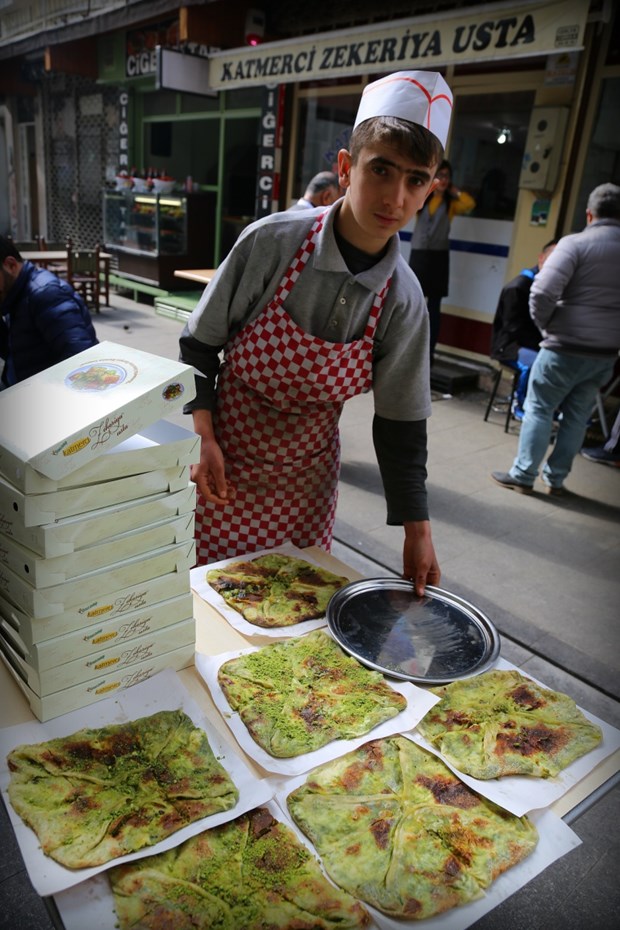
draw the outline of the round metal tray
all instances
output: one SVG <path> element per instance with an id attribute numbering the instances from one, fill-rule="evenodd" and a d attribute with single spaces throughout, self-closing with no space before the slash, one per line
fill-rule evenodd
<path id="1" fill-rule="evenodd" d="M 412 582 L 394 578 L 375 578 L 356 581 L 344 586 L 330 600 L 326 614 L 330 630 L 342 648 L 365 665 L 393 677 L 427 685 L 438 685 L 479 674 L 489 668 L 500 654 L 500 637 L 492 622 L 478 609 L 458 596 L 436 587 L 427 587 L 423 597 L 417 597 Z"/>

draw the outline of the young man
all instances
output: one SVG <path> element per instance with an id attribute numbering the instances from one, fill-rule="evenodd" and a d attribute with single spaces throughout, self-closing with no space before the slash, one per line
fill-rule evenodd
<path id="1" fill-rule="evenodd" d="M 0 387 L 6 388 L 98 343 L 89 312 L 81 297 L 75 293 L 69 284 L 50 272 L 22 259 L 21 255 L 10 240 L 0 236 L 0 356 L 5 362 Z"/>
<path id="2" fill-rule="evenodd" d="M 181 336 L 181 359 L 197 368 L 197 398 L 186 407 L 202 440 L 200 463 L 192 473 L 200 495 L 196 513 L 199 564 L 276 546 L 288 539 L 299 546 L 321 545 L 329 551 L 336 506 L 339 468 L 339 418 L 345 399 L 372 388 L 374 396 L 373 438 L 386 495 L 388 524 L 405 526 L 403 572 L 422 594 L 426 584 L 438 584 L 440 574 L 433 546 L 426 499 L 426 419 L 430 413 L 427 310 L 419 284 L 401 255 L 397 232 L 418 212 L 432 188 L 450 123 L 452 96 L 441 75 L 428 72 L 397 72 L 367 86 L 362 97 L 349 149 L 338 152 L 339 184 L 347 193 L 330 208 L 273 214 L 247 227 L 207 288 Z"/>

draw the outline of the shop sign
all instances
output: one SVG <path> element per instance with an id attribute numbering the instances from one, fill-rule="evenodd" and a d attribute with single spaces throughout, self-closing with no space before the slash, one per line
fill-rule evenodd
<path id="1" fill-rule="evenodd" d="M 545 5 L 528 3 L 479 7 L 473 12 L 445 15 L 435 14 L 344 31 L 340 30 L 308 37 L 213 53 L 210 57 L 210 89 L 223 90 L 274 82 L 285 83 L 363 75 L 394 70 L 431 69 L 452 65 L 498 59 L 502 60 L 581 50 L 590 0 L 560 0 Z"/>
<path id="2" fill-rule="evenodd" d="M 179 43 L 178 19 L 173 19 L 166 22 L 127 32 L 126 37 L 126 77 L 135 78 L 156 74 L 158 67 L 158 57 L 157 50 L 158 46 L 167 49 L 183 50 L 189 54 L 205 57 L 208 53 L 208 47 L 197 43 Z"/>
<path id="3" fill-rule="evenodd" d="M 122 90 L 119 95 L 119 107 L 120 111 L 119 128 L 119 149 L 118 166 L 119 170 L 128 172 L 129 166 L 129 123 L 128 119 L 129 95 L 126 90 Z"/>
<path id="4" fill-rule="evenodd" d="M 284 88 L 277 85 L 269 85 L 264 88 L 261 114 L 258 159 L 256 204 L 255 215 L 257 219 L 277 211 L 279 204 L 280 165 L 282 142 L 282 115 L 284 100 Z"/>

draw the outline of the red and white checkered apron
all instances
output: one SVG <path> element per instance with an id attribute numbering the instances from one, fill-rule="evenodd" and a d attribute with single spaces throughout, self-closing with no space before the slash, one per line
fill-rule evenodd
<path id="1" fill-rule="evenodd" d="M 319 545 L 329 551 L 335 517 L 340 459 L 339 418 L 345 400 L 371 388 L 373 339 L 390 281 L 375 299 L 363 338 L 347 344 L 330 343 L 306 333 L 292 320 L 282 306 L 314 249 L 317 236 L 323 224 L 324 214 L 317 219 L 282 280 L 276 294 L 260 315 L 234 338 L 224 360 L 218 380 L 217 408 L 214 417 L 215 435 L 223 451 L 227 477 L 236 489 L 236 500 L 222 508 L 207 502 L 199 495 L 196 510 L 197 565 L 277 546 L 289 540 L 299 547 Z"/>

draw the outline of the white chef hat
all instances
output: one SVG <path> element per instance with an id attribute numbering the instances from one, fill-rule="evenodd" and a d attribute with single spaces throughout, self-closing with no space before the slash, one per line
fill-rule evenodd
<path id="1" fill-rule="evenodd" d="M 452 92 L 443 78 L 439 73 L 427 71 L 400 71 L 388 75 L 366 86 L 364 90 L 353 127 L 371 118 L 382 116 L 391 116 L 401 118 L 422 126 L 434 134 L 445 147 L 449 129 L 453 100 Z"/>

